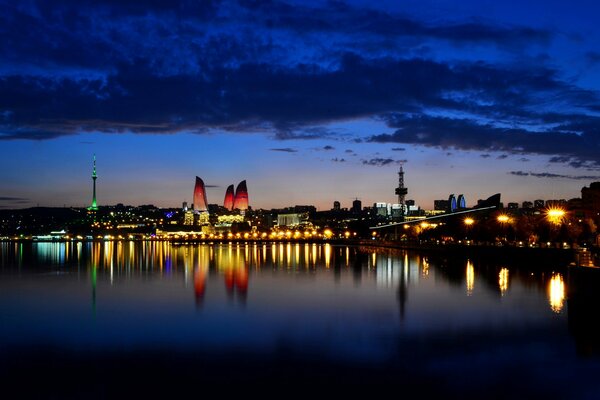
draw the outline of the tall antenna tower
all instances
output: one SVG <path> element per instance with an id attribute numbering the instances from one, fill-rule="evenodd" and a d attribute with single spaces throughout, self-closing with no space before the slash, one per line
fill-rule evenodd
<path id="1" fill-rule="evenodd" d="M 404 218 L 405 213 L 406 215 L 405 208 L 405 196 L 406 196 L 408 192 L 408 187 L 407 189 L 404 185 L 404 175 L 403 166 L 401 165 L 398 173 L 399 177 L 398 186 L 395 190 L 395 193 L 398 197 L 398 204 L 400 205 L 401 209 L 402 218 Z"/>
<path id="2" fill-rule="evenodd" d="M 93 183 L 93 197 L 91 206 L 87 209 L 94 211 L 98 210 L 97 202 L 96 197 L 96 181 L 97 177 L 96 170 L 96 157 L 94 153 L 93 162 L 93 171 L 92 175 Z"/>

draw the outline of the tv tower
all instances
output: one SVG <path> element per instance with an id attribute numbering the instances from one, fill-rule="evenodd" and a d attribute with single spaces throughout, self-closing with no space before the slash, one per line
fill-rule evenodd
<path id="1" fill-rule="evenodd" d="M 92 203 L 88 210 L 93 211 L 99 210 L 98 209 L 96 198 L 96 181 L 97 177 L 96 170 L 96 157 L 94 153 L 93 162 L 93 171 L 92 175 L 93 183 L 93 198 Z"/>
<path id="2" fill-rule="evenodd" d="M 405 213 L 405 197 L 408 192 L 408 187 L 407 189 L 404 185 L 404 173 L 402 165 L 400 165 L 400 168 L 398 173 L 399 177 L 398 186 L 395 190 L 395 193 L 398 197 L 398 204 L 400 204 L 401 211 L 402 217 L 401 217 L 403 220 Z"/>

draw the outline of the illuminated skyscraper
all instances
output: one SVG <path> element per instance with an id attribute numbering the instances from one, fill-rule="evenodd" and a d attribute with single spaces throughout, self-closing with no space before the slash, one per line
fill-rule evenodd
<path id="1" fill-rule="evenodd" d="M 92 175 L 93 183 L 93 196 L 92 203 L 88 210 L 94 211 L 98 210 L 97 202 L 96 197 L 96 181 L 97 177 L 96 172 L 96 158 L 94 153 L 93 162 L 93 171 Z"/>
<path id="2" fill-rule="evenodd" d="M 246 180 L 242 180 L 238 185 L 236 189 L 235 194 L 233 208 L 238 210 L 244 211 L 248 209 L 248 193 L 247 189 Z"/>
<path id="3" fill-rule="evenodd" d="M 234 208 L 234 186 L 233 184 L 228 186 L 226 192 L 224 202 L 224 206 L 227 210 L 232 211 Z"/>
<path id="4" fill-rule="evenodd" d="M 194 212 L 205 212 L 208 210 L 207 203 L 207 198 L 204 183 L 202 179 L 196 176 L 196 180 L 195 185 L 193 197 L 193 206 Z"/>

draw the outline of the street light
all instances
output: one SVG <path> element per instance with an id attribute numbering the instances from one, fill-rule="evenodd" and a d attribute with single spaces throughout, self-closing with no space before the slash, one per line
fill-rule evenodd
<path id="1" fill-rule="evenodd" d="M 497 217 L 497 221 L 503 224 L 508 222 L 510 221 L 510 217 L 509 216 L 505 214 L 502 214 Z"/>
<path id="2" fill-rule="evenodd" d="M 566 211 L 564 209 L 556 207 L 551 207 L 553 208 L 548 208 L 546 211 L 546 217 L 549 222 L 554 224 L 556 225 L 560 225 L 563 221 L 566 215 Z"/>
<path id="3" fill-rule="evenodd" d="M 466 232 L 465 239 L 467 240 L 467 244 L 469 244 L 469 241 L 468 234 L 471 227 L 474 223 L 475 222 L 473 218 L 469 217 L 466 217 L 463 221 L 464 224 L 466 228 Z"/>

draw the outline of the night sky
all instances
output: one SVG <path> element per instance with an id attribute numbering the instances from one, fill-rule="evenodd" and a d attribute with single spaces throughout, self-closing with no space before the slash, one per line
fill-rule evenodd
<path id="1" fill-rule="evenodd" d="M 403 162 L 409 194 L 422 208 L 432 208 L 433 200 L 464 192 L 468 204 L 501 191 L 503 202 L 578 197 L 581 187 L 600 177 L 600 6 L 596 1 L 537 0 L 533 1 L 442 0 L 311 2 L 109 0 L 47 1 L 0 1 L 0 208 L 17 208 L 35 206 L 88 206 L 91 200 L 92 154 L 98 155 L 98 205 L 122 203 L 177 207 L 184 201 L 191 202 L 196 174 L 208 185 L 208 203 L 222 203 L 226 187 L 247 179 L 251 207 L 267 208 L 309 203 L 328 210 L 336 199 L 346 208 L 356 196 L 367 206 L 377 201 L 393 202 L 399 164 Z"/>

